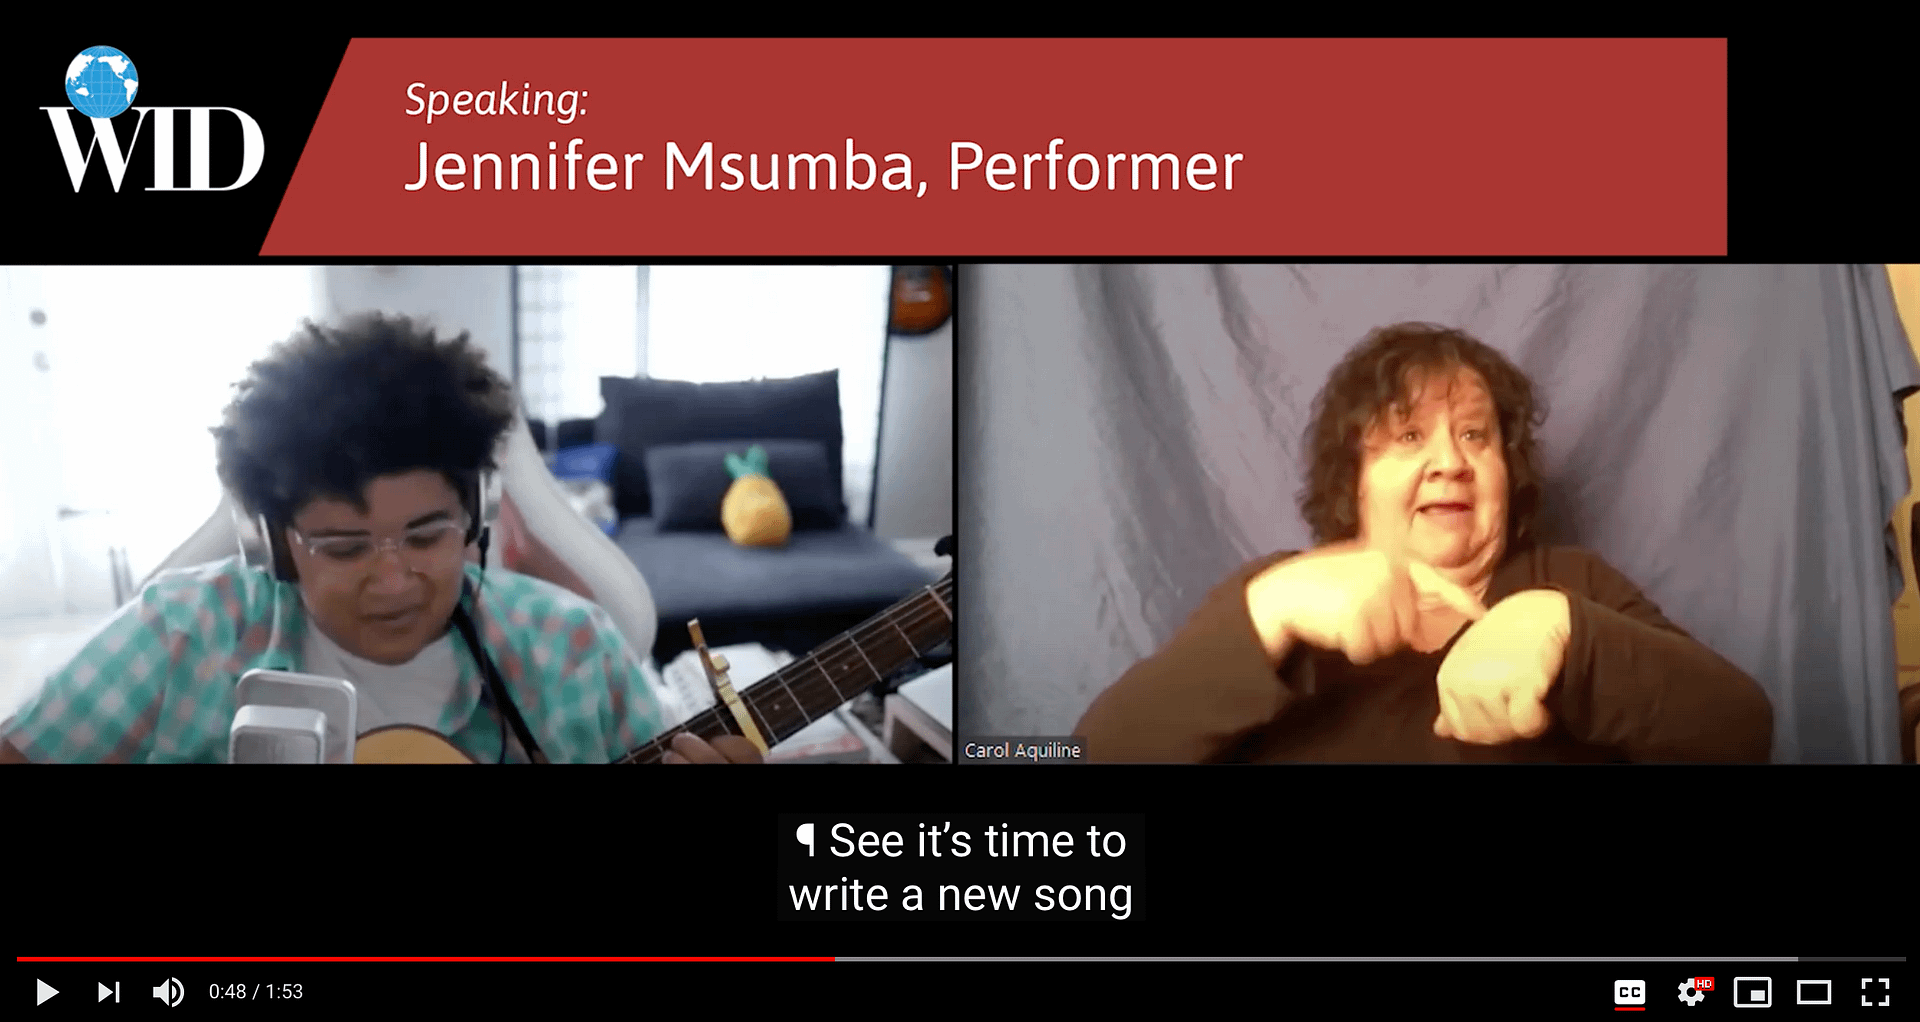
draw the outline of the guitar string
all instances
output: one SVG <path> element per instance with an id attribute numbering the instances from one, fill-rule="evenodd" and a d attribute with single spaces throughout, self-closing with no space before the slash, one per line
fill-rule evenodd
<path id="1" fill-rule="evenodd" d="M 944 624 L 950 619 L 943 607 L 930 613 L 918 606 L 903 618 L 896 608 L 833 638 L 787 668 L 775 672 L 793 708 L 809 724 L 815 720 L 804 708 L 823 683 L 841 704 L 883 679 L 859 644 L 864 639 L 870 643 L 884 635 L 889 625 L 898 632 L 902 622 L 916 631 L 929 624 Z M 730 707 L 716 704 L 614 762 L 621 764 L 655 762 L 663 756 L 671 739 L 681 732 L 692 732 L 703 737 L 737 733 Z M 875 680 L 857 686 L 851 695 L 836 684 L 830 664 L 840 667 L 842 678 L 857 665 L 863 664 Z M 761 708 L 745 698 L 741 700 L 757 725 L 768 731 L 779 733 L 766 715 L 776 707 Z M 938 590 L 945 589 L 950 596 L 953 586 L 951 577 L 922 591 L 939 598 Z M 856 661 L 846 655 L 849 649 L 861 659 Z M 907 648 L 917 656 L 918 652 L 909 640 Z M 791 680 L 779 676 L 792 673 Z"/>
<path id="2" fill-rule="evenodd" d="M 885 622 L 902 620 L 897 608 L 828 641 L 796 663 L 793 684 L 783 684 L 795 702 L 794 708 L 810 724 L 813 719 L 793 692 L 796 685 L 811 694 L 822 681 L 840 703 L 852 698 L 835 683 L 826 662 L 838 654 L 842 678 L 851 668 L 851 662 L 838 647 L 851 646 L 864 660 L 864 653 L 859 649 L 858 638 L 876 638 L 866 633 L 881 629 Z M 716 705 L 660 736 L 616 763 L 653 762 L 664 753 L 670 740 L 682 731 L 691 731 L 704 737 L 738 733 L 730 709 Z M 917 610 L 906 621 L 916 630 L 930 622 L 939 623 L 947 614 L 924 614 Z M 780 729 L 773 727 L 765 709 L 756 714 L 754 702 L 746 706 L 758 724 L 777 734 Z M 869 663 L 869 671 L 876 680 L 859 686 L 854 695 L 881 679 Z M 927 588 L 929 593 L 938 588 L 952 589 L 951 581 Z"/>
<path id="3" fill-rule="evenodd" d="M 828 641 L 789 668 L 778 670 L 775 675 L 793 703 L 793 707 L 809 724 L 815 719 L 805 711 L 805 704 L 817 689 L 820 682 L 824 682 L 835 697 L 844 702 L 873 683 L 862 685 L 850 694 L 834 681 L 837 666 L 839 677 L 844 678 L 855 666 L 845 653 L 848 647 L 862 658 L 877 681 L 882 677 L 866 658 L 860 642 L 877 646 L 876 639 L 884 636 L 873 634 L 892 622 L 898 632 L 898 622 L 905 621 L 917 630 L 930 620 L 915 610 L 912 617 L 903 616 L 903 607 L 897 607 Z M 771 725 L 766 714 L 779 708 L 768 700 L 756 699 L 753 706 L 763 711 L 757 715 L 761 722 Z M 726 727 L 731 714 L 720 714 L 717 706 L 712 710 Z M 910 642 L 907 647 L 917 655 Z"/>
<path id="4" fill-rule="evenodd" d="M 895 631 L 899 632 L 911 651 L 917 656 L 920 655 L 918 648 L 914 646 L 911 638 L 907 633 L 900 629 L 896 622 L 895 627 Z"/>
<path id="5" fill-rule="evenodd" d="M 871 632 L 884 632 L 886 624 L 892 624 L 896 632 L 900 631 L 898 623 L 904 619 L 916 629 L 927 623 L 927 619 L 918 617 L 918 607 L 913 611 L 914 617 L 903 619 L 900 607 L 896 608 L 831 640 L 802 660 L 814 662 L 808 671 L 794 672 L 794 680 L 789 683 L 782 672 L 776 672 L 794 703 L 794 708 L 808 725 L 815 719 L 805 711 L 805 700 L 794 694 L 793 685 L 805 685 L 809 671 L 818 674 L 839 701 L 844 702 L 852 696 L 835 683 L 827 661 L 821 658 L 821 653 L 832 651 L 831 655 L 838 658 L 842 678 L 854 668 L 843 651 L 834 648 L 843 645 L 851 646 L 874 677 L 874 682 L 858 686 L 852 695 L 885 678 L 867 656 L 861 640 L 877 648 L 882 637 Z M 937 591 L 942 586 L 930 586 L 926 590 L 937 598 Z M 920 655 L 909 639 L 907 649 L 915 656 Z"/>
<path id="6" fill-rule="evenodd" d="M 782 679 L 787 701 L 783 706 L 779 693 L 770 701 L 747 697 L 742 699 L 743 707 L 759 728 L 772 735 L 771 742 L 775 744 L 816 720 L 804 709 L 816 696 L 831 693 L 831 705 L 838 705 L 853 697 L 835 678 L 835 667 L 842 679 L 862 665 L 841 650 L 826 651 L 818 658 L 811 656 L 795 664 L 794 679 L 789 685 Z M 730 706 L 722 704 L 705 710 L 670 731 L 655 738 L 633 754 L 616 762 L 656 762 L 664 756 L 673 738 L 685 731 L 707 738 L 740 734 L 741 730 Z M 865 671 L 871 680 L 862 679 L 850 686 L 853 695 L 870 687 L 884 677 L 870 667 Z M 910 623 L 916 630 L 936 618 L 931 615 Z M 847 645 L 844 640 L 835 646 Z"/>

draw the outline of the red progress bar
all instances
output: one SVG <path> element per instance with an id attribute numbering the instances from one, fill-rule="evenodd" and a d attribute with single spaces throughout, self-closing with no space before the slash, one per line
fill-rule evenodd
<path id="1" fill-rule="evenodd" d="M 627 962 L 754 961 L 759 962 L 788 961 L 832 962 L 833 957 L 356 957 L 352 956 L 340 957 L 22 957 L 16 958 L 18 962 L 290 962 Z"/>

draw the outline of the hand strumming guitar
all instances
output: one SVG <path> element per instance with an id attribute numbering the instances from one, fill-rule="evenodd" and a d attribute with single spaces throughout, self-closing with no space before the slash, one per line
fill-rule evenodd
<path id="1" fill-rule="evenodd" d="M 762 763 L 763 759 L 756 747 L 744 737 L 728 735 L 718 737 L 710 743 L 689 732 L 676 736 L 661 761 L 665 764 Z"/>

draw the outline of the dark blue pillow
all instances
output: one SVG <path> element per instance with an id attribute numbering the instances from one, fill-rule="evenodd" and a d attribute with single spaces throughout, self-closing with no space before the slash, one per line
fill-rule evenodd
<path id="1" fill-rule="evenodd" d="M 658 446 L 715 441 L 747 443 L 757 440 L 794 440 L 819 442 L 826 448 L 827 464 L 834 480 L 834 494 L 841 494 L 842 425 L 837 369 L 794 378 L 712 383 L 698 383 L 647 378 L 601 378 L 604 408 L 595 425 L 594 441 L 615 444 L 619 450 L 613 472 L 616 504 L 622 517 L 651 514 L 651 488 L 646 467 L 646 452 Z M 843 498 L 839 498 L 837 519 L 846 516 Z"/>
<path id="2" fill-rule="evenodd" d="M 838 528 L 844 519 L 844 502 L 824 444 L 814 441 L 762 440 L 754 441 L 710 441 L 649 447 L 644 458 L 650 489 L 651 514 L 660 531 L 722 531 L 721 505 L 734 480 L 725 462 L 728 454 L 744 455 L 750 447 L 758 445 L 768 453 L 768 474 L 779 488 L 791 513 L 794 530 Z"/>

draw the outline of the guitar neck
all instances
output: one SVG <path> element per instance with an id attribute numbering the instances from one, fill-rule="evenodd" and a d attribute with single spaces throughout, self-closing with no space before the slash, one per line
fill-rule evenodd
<path id="1" fill-rule="evenodd" d="M 769 746 L 779 744 L 950 637 L 953 630 L 953 576 L 949 576 L 827 643 L 738 693 L 739 697 Z M 723 735 L 741 735 L 742 729 L 730 710 L 717 704 L 617 761 L 621 763 L 657 763 L 663 758 L 675 736 L 689 732 L 708 741 Z"/>

